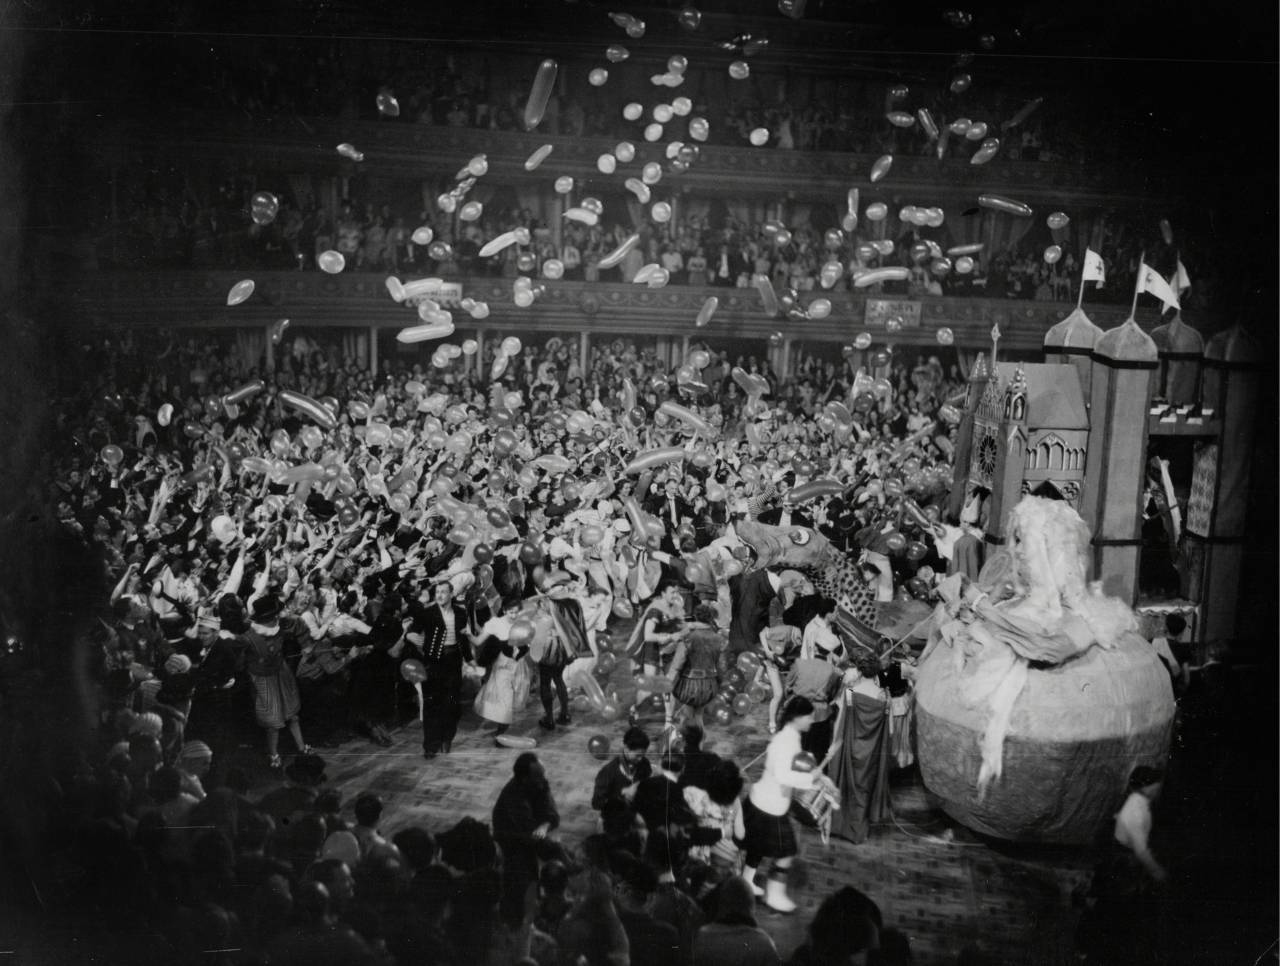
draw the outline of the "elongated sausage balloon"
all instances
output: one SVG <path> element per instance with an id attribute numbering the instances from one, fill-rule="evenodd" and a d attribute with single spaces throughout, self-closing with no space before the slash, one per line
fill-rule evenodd
<path id="1" fill-rule="evenodd" d="M 922 128 L 931 140 L 939 138 L 939 129 L 930 111 L 926 108 L 920 108 L 917 112 L 917 116 L 920 122 Z"/>
<path id="2" fill-rule="evenodd" d="M 686 407 L 671 401 L 665 401 L 659 406 L 659 411 L 671 417 L 680 421 L 705 437 L 710 438 L 714 437 L 714 431 L 706 420 Z"/>
<path id="3" fill-rule="evenodd" d="M 787 499 L 793 503 L 804 502 L 818 497 L 836 495 L 844 491 L 845 485 L 834 478 L 821 478 L 800 485 L 792 489 L 787 495 Z"/>
<path id="4" fill-rule="evenodd" d="M 398 342 L 409 344 L 448 337 L 454 333 L 454 325 L 450 317 L 450 321 L 410 327 L 400 331 L 396 337 Z"/>
<path id="5" fill-rule="evenodd" d="M 1029 102 L 1020 109 L 1004 126 L 1007 128 L 1015 128 L 1025 121 L 1043 102 L 1043 98 L 1039 97 Z"/>
<path id="6" fill-rule="evenodd" d="M 712 296 L 705 300 L 695 319 L 695 326 L 699 328 L 704 327 L 711 319 L 717 310 L 719 305 L 718 297 Z"/>
<path id="7" fill-rule="evenodd" d="M 523 120 L 526 132 L 534 130 L 542 121 L 548 101 L 553 91 L 558 68 L 555 60 L 547 59 L 541 62 L 537 70 L 524 111 Z"/>
<path id="8" fill-rule="evenodd" d="M 752 284 L 760 294 L 762 305 L 766 314 L 771 317 L 776 316 L 778 312 L 778 302 L 771 281 L 767 275 L 757 274 L 752 277 Z"/>
<path id="9" fill-rule="evenodd" d="M 287 407 L 311 417 L 317 424 L 327 429 L 333 429 L 336 424 L 335 418 L 328 408 L 313 398 L 301 393 L 290 390 L 279 391 L 277 398 Z"/>
<path id="10" fill-rule="evenodd" d="M 686 454 L 682 447 L 665 447 L 640 454 L 627 464 L 623 471 L 625 475 L 635 475 L 653 468 L 674 462 L 682 462 Z"/>
<path id="11" fill-rule="evenodd" d="M 888 173 L 893 163 L 894 158 L 892 154 L 887 154 L 880 157 L 874 164 L 871 170 L 870 177 L 870 181 L 873 183 L 877 182 Z"/>
<path id="12" fill-rule="evenodd" d="M 599 265 L 600 269 L 607 269 L 615 266 L 621 262 L 628 252 L 634 248 L 640 241 L 640 234 L 632 234 L 627 238 L 613 251 L 600 260 Z"/>
<path id="13" fill-rule="evenodd" d="M 1023 203 L 997 195 L 989 195 L 985 194 L 979 196 L 979 205 L 992 210 L 1000 211 L 1022 217 L 1030 217 L 1033 213 L 1031 208 Z"/>
<path id="14" fill-rule="evenodd" d="M 316 482 L 324 479 L 324 468 L 314 462 L 310 462 L 290 468 L 281 475 L 281 482 L 288 485 L 306 482 Z"/>
<path id="15" fill-rule="evenodd" d="M 497 236 L 482 246 L 479 252 L 479 257 L 489 257 L 500 252 L 517 241 L 516 233 L 513 231 L 508 231 Z"/>
<path id="16" fill-rule="evenodd" d="M 551 473 L 563 473 L 573 468 L 575 462 L 566 457 L 554 454 L 544 454 L 532 460 L 532 464 Z"/>
<path id="17" fill-rule="evenodd" d="M 953 257 L 976 254 L 982 251 L 984 247 L 984 243 L 970 243 L 950 247 L 947 250 L 947 255 Z"/>
<path id="18" fill-rule="evenodd" d="M 564 218 L 582 223 L 591 226 L 597 225 L 599 221 L 599 215 L 595 212 L 583 207 L 573 207 L 566 210 L 563 214 Z"/>
<path id="19" fill-rule="evenodd" d="M 243 385 L 227 394 L 223 398 L 223 403 L 235 404 L 246 400 L 255 395 L 263 389 L 265 385 L 262 380 L 254 380 Z"/>
<path id="20" fill-rule="evenodd" d="M 867 271 L 855 277 L 853 283 L 855 288 L 864 288 L 882 282 L 907 280 L 910 274 L 909 269 L 902 267 L 888 267 Z"/>
<path id="21" fill-rule="evenodd" d="M 743 391 L 749 395 L 755 394 L 755 385 L 750 374 L 740 367 L 736 366 L 732 368 L 730 375 L 733 380 Z"/>
<path id="22" fill-rule="evenodd" d="M 545 144 L 534 151 L 524 163 L 525 171 L 532 171 L 538 168 L 541 164 L 552 152 L 553 146 L 549 144 Z"/>

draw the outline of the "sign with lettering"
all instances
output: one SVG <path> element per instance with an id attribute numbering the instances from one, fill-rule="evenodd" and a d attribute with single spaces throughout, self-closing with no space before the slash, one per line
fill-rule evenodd
<path id="1" fill-rule="evenodd" d="M 921 302 L 914 300 L 886 299 L 882 298 L 867 298 L 865 302 L 865 311 L 864 322 L 869 327 L 884 327 L 887 320 L 894 317 L 899 318 L 903 327 L 921 327 Z"/>
<path id="2" fill-rule="evenodd" d="M 444 307 L 452 308 L 457 307 L 462 297 L 462 285 L 458 282 L 446 282 L 441 279 L 428 277 L 403 282 L 406 293 L 406 304 L 416 305 L 424 298 L 429 298 Z"/>

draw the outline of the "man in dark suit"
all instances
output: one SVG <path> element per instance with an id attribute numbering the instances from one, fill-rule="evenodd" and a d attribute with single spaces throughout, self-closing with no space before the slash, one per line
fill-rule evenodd
<path id="1" fill-rule="evenodd" d="M 638 784 L 651 776 L 652 769 L 645 755 L 651 743 L 648 735 L 639 727 L 630 727 L 623 737 L 623 752 L 600 769 L 595 779 L 591 806 L 594 810 L 602 812 L 611 804 L 623 802 L 629 807 L 629 799 Z"/>
<path id="2" fill-rule="evenodd" d="M 424 758 L 431 759 L 441 752 L 449 754 L 461 714 L 459 706 L 464 658 L 470 652 L 466 611 L 455 603 L 453 585 L 447 580 L 441 580 L 435 585 L 433 606 L 425 608 L 417 622 L 417 630 L 422 634 L 421 655 L 428 674 L 422 685 L 423 729 Z"/>

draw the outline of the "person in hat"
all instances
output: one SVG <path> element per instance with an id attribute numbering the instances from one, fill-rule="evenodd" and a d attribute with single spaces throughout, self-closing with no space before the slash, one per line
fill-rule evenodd
<path id="1" fill-rule="evenodd" d="M 243 637 L 246 647 L 246 665 L 254 695 L 255 720 L 265 730 L 270 768 L 282 767 L 278 747 L 280 729 L 287 726 L 300 753 L 307 756 L 311 750 L 304 740 L 298 718 L 301 706 L 296 680 L 284 658 L 285 638 L 278 623 L 280 610 L 278 600 L 272 595 L 264 595 L 253 603 L 253 617 L 249 630 Z"/>
<path id="2" fill-rule="evenodd" d="M 298 755 L 284 771 L 284 783 L 263 795 L 257 806 L 258 810 L 270 816 L 279 824 L 287 820 L 291 820 L 299 813 L 311 812 L 317 800 L 320 786 L 326 782 L 326 762 L 320 757 L 309 752 Z"/>
<path id="3" fill-rule="evenodd" d="M 180 777 L 182 791 L 191 795 L 199 801 L 207 796 L 201 780 L 208 775 L 212 765 L 213 753 L 208 744 L 198 740 L 184 742 L 177 759 L 177 767 Z"/>

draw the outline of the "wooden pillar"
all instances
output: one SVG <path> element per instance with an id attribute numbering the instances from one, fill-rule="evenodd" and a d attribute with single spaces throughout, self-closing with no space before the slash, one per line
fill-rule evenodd
<path id="1" fill-rule="evenodd" d="M 377 326 L 370 326 L 368 334 L 369 358 L 370 372 L 375 381 L 378 375 L 378 363 Z"/>
<path id="2" fill-rule="evenodd" d="M 478 327 L 476 331 L 475 337 L 477 344 L 477 349 L 475 356 L 477 371 L 483 374 L 484 370 L 484 359 L 486 336 L 486 329 L 483 327 Z"/>
<path id="3" fill-rule="evenodd" d="M 1205 348 L 1202 408 L 1211 409 L 1222 430 L 1217 439 L 1197 445 L 1191 496 L 1188 507 L 1184 551 L 1189 559 L 1190 583 L 1199 589 L 1192 597 L 1201 605 L 1197 639 L 1204 641 L 1235 638 L 1239 629 L 1243 637 L 1250 634 L 1238 626 L 1237 602 L 1244 568 L 1262 566 L 1265 537 L 1252 530 L 1248 514 L 1248 499 L 1258 398 L 1261 390 L 1263 350 L 1237 326 L 1214 337 Z M 1252 632 L 1260 637 L 1266 632 L 1254 627 Z"/>
<path id="4" fill-rule="evenodd" d="M 1093 352 L 1089 442 L 1081 514 L 1093 534 L 1093 578 L 1101 580 L 1104 592 L 1132 604 L 1136 602 L 1141 548 L 1142 499 L 1147 451 L 1147 419 L 1151 385 L 1158 363 L 1158 352 L 1152 339 L 1131 319 L 1102 335 Z"/>
<path id="5" fill-rule="evenodd" d="M 274 373 L 275 369 L 275 361 L 274 346 L 272 338 L 272 331 L 274 324 L 266 326 L 264 331 L 265 337 L 265 365 L 266 373 Z"/>
<path id="6" fill-rule="evenodd" d="M 590 371 L 589 353 L 590 347 L 590 335 L 589 330 L 583 329 L 579 335 L 579 363 L 584 375 Z"/>

